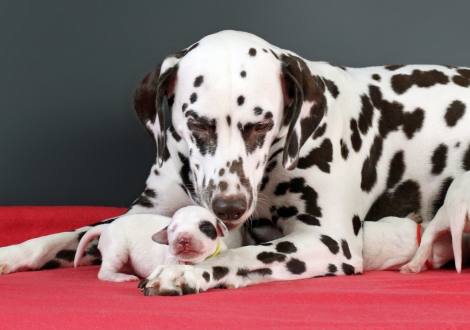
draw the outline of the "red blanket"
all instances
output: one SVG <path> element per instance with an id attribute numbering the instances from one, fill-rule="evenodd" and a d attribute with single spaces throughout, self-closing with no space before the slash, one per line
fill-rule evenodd
<path id="1" fill-rule="evenodd" d="M 145 297 L 137 288 L 137 283 L 116 283 L 104 282 L 97 279 L 98 266 L 73 269 L 57 269 L 48 271 L 17 273 L 0 277 L 0 290 L 3 300 L 0 306 L 0 323 L 2 329 L 157 329 L 161 328 L 228 329 L 332 329 L 399 328 L 428 329 L 467 328 L 470 324 L 470 270 L 465 269 L 461 275 L 452 270 L 427 271 L 416 275 L 402 275 L 396 272 L 367 272 L 361 276 L 333 277 L 271 283 L 233 290 L 211 290 L 207 293 L 180 297 Z M 38 235 L 71 229 L 123 213 L 125 209 L 92 207 L 0 207 L 0 245 L 15 243 Z"/>

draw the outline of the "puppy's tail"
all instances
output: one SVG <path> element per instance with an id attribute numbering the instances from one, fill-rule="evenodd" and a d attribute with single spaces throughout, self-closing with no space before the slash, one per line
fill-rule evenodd
<path id="1" fill-rule="evenodd" d="M 466 218 L 469 214 L 470 208 L 470 203 L 466 201 L 461 201 L 458 203 L 454 203 L 448 207 L 448 212 L 451 232 L 455 266 L 458 273 L 462 272 L 461 271 L 462 265 L 462 238 L 465 225 Z"/>
<path id="2" fill-rule="evenodd" d="M 107 224 L 102 224 L 89 229 L 81 239 L 78 246 L 75 254 L 74 263 L 74 267 L 78 267 L 79 262 L 87 246 L 95 237 L 100 236 L 105 226 L 109 225 Z"/>

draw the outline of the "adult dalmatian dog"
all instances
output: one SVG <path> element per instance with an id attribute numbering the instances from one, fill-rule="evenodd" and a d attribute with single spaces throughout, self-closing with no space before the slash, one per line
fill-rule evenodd
<path id="1" fill-rule="evenodd" d="M 442 204 L 448 187 L 455 176 L 470 169 L 470 69 L 445 66 L 423 65 L 347 68 L 324 62 L 311 62 L 290 51 L 279 48 L 251 34 L 233 31 L 223 31 L 204 38 L 183 51 L 169 56 L 143 79 L 135 94 L 135 108 L 140 119 L 157 143 L 157 160 L 151 171 L 144 191 L 127 213 L 154 213 L 169 216 L 184 206 L 198 204 L 210 210 L 232 230 L 249 222 L 266 242 L 230 250 L 195 266 L 177 265 L 161 268 L 141 285 L 146 294 L 178 295 L 205 291 L 221 285 L 240 287 L 263 282 L 308 278 L 320 276 L 360 274 L 363 270 L 363 221 L 376 221 L 387 216 L 403 217 L 412 212 L 419 212 L 425 221 L 431 219 Z M 90 227 L 39 238 L 18 245 L 0 249 L 0 269 L 4 274 L 21 270 L 71 266 L 70 251 L 74 251 L 81 235 Z M 165 132 L 163 105 L 166 97 L 170 108 L 173 125 Z M 90 252 L 80 264 L 93 263 L 94 256 Z"/>

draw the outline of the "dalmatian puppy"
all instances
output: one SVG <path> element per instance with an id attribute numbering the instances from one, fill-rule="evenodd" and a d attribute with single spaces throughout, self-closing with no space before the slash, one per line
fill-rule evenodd
<path id="1" fill-rule="evenodd" d="M 142 290 L 155 294 L 179 295 L 204 291 L 222 285 L 240 287 L 265 282 L 291 280 L 321 276 L 361 274 L 364 269 L 363 252 L 364 221 L 377 221 L 388 216 L 405 217 L 412 212 L 418 212 L 425 222 L 431 220 L 442 204 L 451 181 L 459 174 L 470 169 L 470 68 L 430 65 L 397 65 L 363 68 L 348 68 L 325 62 L 313 62 L 251 34 L 237 31 L 223 31 L 208 36 L 179 52 L 170 55 L 143 79 L 134 96 L 134 104 L 138 117 L 157 145 L 157 158 L 141 195 L 127 213 L 152 213 L 169 216 L 184 206 L 199 205 L 210 211 L 232 230 L 245 224 L 276 229 L 282 236 L 271 235 L 271 229 L 264 231 L 264 243 L 232 249 L 194 265 L 170 265 L 153 274 Z M 0 269 L 5 273 L 28 269 L 46 269 L 71 266 L 62 250 L 76 251 L 77 236 L 91 228 L 85 227 L 72 232 L 43 237 L 17 246 L 0 249 Z M 165 131 L 164 108 L 166 98 L 172 115 L 169 129 Z"/>
<path id="2" fill-rule="evenodd" d="M 424 267 L 426 260 L 431 257 L 435 248 L 436 241 L 439 237 L 446 236 L 449 238 L 449 231 L 452 238 L 452 244 L 456 270 L 460 273 L 462 266 L 462 254 L 468 258 L 470 251 L 470 236 L 463 233 L 470 233 L 470 171 L 457 176 L 450 185 L 445 198 L 444 203 L 440 208 L 434 218 L 427 227 L 422 239 L 422 243 L 413 259 L 408 263 L 400 268 L 401 273 L 419 273 Z"/>
<path id="3" fill-rule="evenodd" d="M 223 222 L 216 218 L 206 209 L 196 206 L 188 206 L 177 211 L 172 218 L 157 215 L 145 214 L 128 215 L 120 218 L 109 224 L 98 225 L 87 232 L 82 238 L 77 248 L 74 263 L 75 267 L 79 266 L 81 258 L 87 246 L 94 237 L 100 236 L 98 247 L 102 256 L 102 264 L 97 277 L 102 280 L 118 282 L 138 280 L 149 276 L 152 270 L 158 265 L 183 264 L 194 264 L 228 249 L 226 245 L 220 238 L 226 236 L 228 231 Z M 124 274 L 119 271 L 128 264 L 135 275 Z M 241 246 L 241 242 L 235 245 Z M 155 233 L 152 237 L 150 233 Z"/>

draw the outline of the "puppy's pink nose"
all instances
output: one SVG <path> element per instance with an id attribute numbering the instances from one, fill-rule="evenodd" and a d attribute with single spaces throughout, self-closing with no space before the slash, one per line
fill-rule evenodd
<path id="1" fill-rule="evenodd" d="M 184 246 L 185 246 L 189 245 L 190 241 L 190 239 L 188 237 L 184 236 L 178 238 L 178 244 Z"/>

